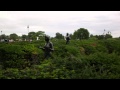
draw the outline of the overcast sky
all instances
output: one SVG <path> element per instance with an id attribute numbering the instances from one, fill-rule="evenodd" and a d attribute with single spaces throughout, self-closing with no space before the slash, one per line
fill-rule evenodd
<path id="1" fill-rule="evenodd" d="M 2 34 L 9 35 L 13 33 L 15 33 L 20 36 L 23 34 L 28 34 L 28 30 L 27 26 L 29 25 L 29 32 L 35 31 L 34 32 L 40 31 L 44 31 L 45 33 L 46 34 L 52 36 L 50 37 L 54 37 L 57 32 L 58 32 L 64 35 L 67 33 L 73 34 L 75 30 L 77 30 L 80 28 L 84 28 L 88 30 L 90 34 L 96 35 L 100 35 L 103 34 L 105 28 L 107 34 L 108 31 L 111 32 L 112 36 L 115 37 L 119 37 L 120 35 L 120 11 L 0 11 L 0 31 L 2 31 Z"/>

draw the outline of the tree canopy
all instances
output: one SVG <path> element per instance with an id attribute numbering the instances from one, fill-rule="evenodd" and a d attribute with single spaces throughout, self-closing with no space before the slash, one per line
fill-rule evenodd
<path id="1" fill-rule="evenodd" d="M 60 39 L 64 39 L 64 36 L 58 32 L 57 31 L 55 38 Z"/>
<path id="2" fill-rule="evenodd" d="M 79 40 L 84 39 L 88 39 L 89 38 L 89 34 L 88 30 L 84 28 L 81 28 L 79 29 L 73 33 L 73 38 L 76 39 L 81 39 Z"/>

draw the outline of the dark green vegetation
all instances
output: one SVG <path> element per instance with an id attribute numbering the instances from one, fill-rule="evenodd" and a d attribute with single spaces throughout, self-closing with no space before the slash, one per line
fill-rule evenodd
<path id="1" fill-rule="evenodd" d="M 65 44 L 65 40 L 61 39 L 60 40 L 56 39 L 57 40 L 53 39 L 51 41 L 53 42 L 55 51 L 53 53 L 53 58 L 51 58 L 47 60 L 42 60 L 43 56 L 43 51 L 40 49 L 38 49 L 38 46 L 43 46 L 45 42 L 45 41 L 40 40 L 42 41 L 24 42 L 20 42 L 4 43 L 0 43 L 0 79 L 119 79 L 120 77 L 120 40 L 111 38 L 112 39 L 100 40 L 93 39 L 83 40 L 71 40 L 69 44 L 67 45 Z"/>

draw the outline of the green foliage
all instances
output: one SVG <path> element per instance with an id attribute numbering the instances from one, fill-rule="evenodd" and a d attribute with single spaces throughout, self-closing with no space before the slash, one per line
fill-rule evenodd
<path id="1" fill-rule="evenodd" d="M 68 46 L 65 46 L 65 49 L 66 51 L 64 52 L 69 53 L 69 55 L 74 55 L 75 56 L 79 55 L 79 50 L 76 47 L 73 46 L 70 46 L 68 45 Z M 68 54 L 67 54 L 68 55 Z"/>
<path id="2" fill-rule="evenodd" d="M 112 38 L 112 35 L 110 34 L 106 34 L 105 37 L 105 39 Z"/>
<path id="3" fill-rule="evenodd" d="M 57 32 L 55 38 L 60 39 L 64 39 L 64 36 L 62 34 L 58 33 Z"/>
<path id="4" fill-rule="evenodd" d="M 85 54 L 88 55 L 95 53 L 96 51 L 95 47 L 87 44 L 82 47 L 85 49 Z"/>
<path id="5" fill-rule="evenodd" d="M 0 61 L 4 68 L 24 68 L 28 66 L 30 66 L 30 64 L 36 63 L 36 64 L 40 62 L 40 57 L 44 56 L 40 54 L 43 54 L 42 51 L 37 48 L 32 44 L 24 45 L 20 46 L 22 45 L 7 44 L 3 45 L 5 46 L 0 47 Z"/>
<path id="6" fill-rule="evenodd" d="M 78 29 L 78 30 L 74 32 L 73 37 L 75 39 L 81 39 L 79 40 L 84 39 L 88 39 L 89 37 L 89 33 L 87 29 L 82 28 Z"/>
<path id="7" fill-rule="evenodd" d="M 21 48 L 22 47 L 18 45 L 4 44 L 4 46 L 0 47 L 0 61 L 13 60 L 20 59 L 18 58 L 23 58 L 24 53 Z"/>
<path id="8" fill-rule="evenodd" d="M 112 35 L 111 34 L 108 34 L 104 35 L 96 35 L 95 37 L 100 40 L 101 40 L 105 39 L 103 40 L 108 39 L 112 38 Z"/>
<path id="9" fill-rule="evenodd" d="M 110 39 L 101 41 L 102 45 L 106 47 L 108 51 L 108 53 L 119 52 L 119 47 L 120 43 L 116 40 L 112 39 L 114 40 L 108 40 Z"/>
<path id="10" fill-rule="evenodd" d="M 22 35 L 22 40 L 24 41 L 28 39 L 28 36 L 26 35 Z"/>
<path id="11" fill-rule="evenodd" d="M 37 48 L 44 45 L 44 41 L 34 41 L 30 43 L 31 42 L 16 42 L 9 44 L 11 43 L 0 43 L 0 78 L 3 79 L 119 79 L 120 77 L 120 55 L 119 57 L 120 51 L 120 44 L 119 40 L 116 39 L 98 40 L 91 39 L 87 40 L 71 40 L 70 44 L 68 45 L 65 44 L 65 40 L 60 40 L 52 39 L 53 44 L 54 42 L 54 47 L 55 51 L 52 54 L 53 58 L 45 59 L 44 61 L 43 58 L 44 53 L 41 49 Z"/>
<path id="12" fill-rule="evenodd" d="M 10 39 L 13 39 L 15 42 L 18 38 L 18 35 L 14 33 L 12 34 L 10 34 Z"/>
<path id="13" fill-rule="evenodd" d="M 94 48 L 99 52 L 106 52 L 107 54 L 108 50 L 108 49 L 104 46 L 100 44 L 96 44 L 98 45 Z"/>
<path id="14" fill-rule="evenodd" d="M 3 71 L 2 70 L 2 74 L 1 78 L 4 79 L 19 79 L 19 71 L 16 67 L 15 69 L 12 68 L 8 68 L 7 70 Z"/>

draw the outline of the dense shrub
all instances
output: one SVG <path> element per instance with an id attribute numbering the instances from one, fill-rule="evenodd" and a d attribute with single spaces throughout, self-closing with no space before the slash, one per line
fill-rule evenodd
<path id="1" fill-rule="evenodd" d="M 88 55 L 95 53 L 96 51 L 95 47 L 88 44 L 87 46 L 87 44 L 83 46 L 85 50 L 85 54 Z"/>
<path id="2" fill-rule="evenodd" d="M 4 43 L 0 43 L 0 78 L 3 79 L 119 79 L 120 77 L 120 44 L 119 40 L 112 39 L 108 39 L 106 40 L 71 40 L 69 44 L 67 45 L 65 44 L 65 40 L 58 40 L 52 41 L 54 45 L 54 51 L 52 54 L 53 58 L 49 58 L 48 60 L 43 60 L 43 56 L 44 52 L 40 49 L 37 47 L 42 46 L 43 46 L 45 42 L 43 41 L 24 42 Z"/>
<path id="3" fill-rule="evenodd" d="M 20 46 L 22 45 L 20 45 L 9 44 L 5 45 L 1 47 L 0 48 L 0 61 L 4 68 L 16 68 L 14 67 L 18 68 L 22 68 L 25 67 L 30 66 L 30 64 L 34 63 L 38 63 L 40 60 L 41 55 L 39 54 L 42 54 L 42 51 L 35 47 L 33 47 L 35 46 L 31 44 L 25 45 Z"/>

